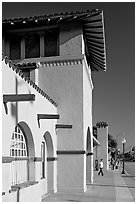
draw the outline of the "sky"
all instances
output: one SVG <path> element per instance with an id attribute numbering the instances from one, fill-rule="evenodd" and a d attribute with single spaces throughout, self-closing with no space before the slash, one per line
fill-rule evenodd
<path id="1" fill-rule="evenodd" d="M 96 8 L 100 9 L 104 11 L 105 33 L 106 47 L 106 51 L 107 71 L 93 72 L 92 77 L 94 87 L 93 94 L 93 126 L 98 122 L 106 121 L 109 127 L 108 130 L 113 137 L 118 139 L 118 146 L 121 150 L 122 146 L 122 140 L 125 136 L 127 143 L 126 141 L 125 147 L 127 148 L 131 145 L 135 145 L 135 4 L 132 2 L 65 2 L 2 2 L 2 18 L 16 18 L 33 16 L 66 12 L 77 11 L 81 11 L 92 10 Z"/>

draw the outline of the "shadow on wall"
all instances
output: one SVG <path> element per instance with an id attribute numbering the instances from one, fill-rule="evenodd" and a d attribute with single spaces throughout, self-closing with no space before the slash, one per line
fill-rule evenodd
<path id="1" fill-rule="evenodd" d="M 80 25 L 78 25 L 70 24 L 69 26 L 67 25 L 62 27 L 61 30 L 63 33 L 63 38 L 60 39 L 60 45 L 62 45 L 76 37 L 77 37 L 82 34 L 81 33 Z"/>
<path id="2" fill-rule="evenodd" d="M 11 112 L 12 117 L 15 117 L 16 125 L 18 122 L 18 102 L 14 102 L 16 103 L 11 103 L 11 110 L 10 108 Z M 17 76 L 15 79 L 15 93 L 17 96 L 18 92 L 18 87 L 20 86 L 24 86 L 25 84 L 26 83 L 22 81 L 18 81 Z M 28 93 L 20 93 L 23 94 L 31 94 L 31 92 L 29 88 L 27 92 Z M 6 105 L 5 110 L 7 113 L 8 115 L 8 108 Z M 33 101 L 29 101 L 29 103 L 33 104 Z"/>

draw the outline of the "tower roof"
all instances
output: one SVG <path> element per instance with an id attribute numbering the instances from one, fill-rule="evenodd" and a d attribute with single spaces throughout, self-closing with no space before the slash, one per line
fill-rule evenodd
<path id="1" fill-rule="evenodd" d="M 55 14 L 38 16 L 28 17 L 9 19 L 3 19 L 2 23 L 3 27 L 3 30 L 7 30 L 11 29 L 11 30 L 19 28 L 25 28 L 23 29 L 29 28 L 45 26 L 52 25 L 58 25 L 65 23 L 73 22 L 74 23 L 81 23 L 83 31 L 83 33 L 86 49 L 86 55 L 87 61 L 91 68 L 91 71 L 97 71 L 102 70 L 106 71 L 106 52 L 105 39 L 104 22 L 103 11 L 96 9 L 94 10 L 89 10 L 82 12 L 75 12 Z"/>

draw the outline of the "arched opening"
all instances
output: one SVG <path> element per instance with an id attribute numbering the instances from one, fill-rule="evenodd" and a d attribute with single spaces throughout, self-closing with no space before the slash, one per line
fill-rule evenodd
<path id="1" fill-rule="evenodd" d="M 13 131 L 11 139 L 10 156 L 14 157 L 13 163 L 12 161 L 11 164 L 11 186 L 25 182 L 29 181 L 33 181 L 35 180 L 35 176 L 34 159 L 32 159 L 35 155 L 34 144 L 32 134 L 30 129 L 26 123 L 24 122 L 19 122 L 15 127 Z"/>
<path id="2" fill-rule="evenodd" d="M 47 158 L 47 167 L 46 171 L 47 175 L 47 193 L 53 193 L 54 191 L 54 161 L 53 159 L 54 151 L 52 138 L 50 133 L 48 131 L 44 134 L 44 138 L 46 143 L 46 148 L 44 148 L 48 151 L 46 152 Z M 46 163 L 45 164 L 46 166 Z"/>
<path id="3" fill-rule="evenodd" d="M 35 165 L 34 161 L 35 153 L 35 149 L 33 137 L 32 133 L 28 125 L 23 121 L 22 121 L 18 123 L 18 125 L 21 129 L 24 134 L 26 141 L 27 145 L 28 157 L 29 157 L 28 164 L 28 177 L 29 181 L 34 181 L 35 179 Z"/>
<path id="4" fill-rule="evenodd" d="M 86 160 L 86 181 L 87 185 L 89 183 L 91 183 L 91 136 L 90 129 L 88 126 L 87 134 L 86 149 L 87 153 Z"/>

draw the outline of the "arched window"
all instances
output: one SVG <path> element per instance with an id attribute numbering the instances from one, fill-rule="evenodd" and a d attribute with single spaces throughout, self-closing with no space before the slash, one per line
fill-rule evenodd
<path id="1" fill-rule="evenodd" d="M 22 183 L 28 181 L 28 154 L 26 140 L 24 135 L 22 131 L 18 125 L 17 125 L 14 130 L 13 134 L 12 135 L 11 141 L 10 154 L 11 157 L 14 157 L 13 161 L 11 163 L 11 186 Z"/>

